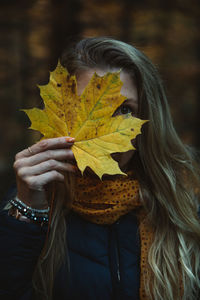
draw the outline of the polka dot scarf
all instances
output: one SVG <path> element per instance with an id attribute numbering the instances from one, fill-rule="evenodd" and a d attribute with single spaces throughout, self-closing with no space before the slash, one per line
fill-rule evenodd
<path id="1" fill-rule="evenodd" d="M 121 176 L 117 179 L 113 180 L 102 180 L 91 178 L 88 176 L 76 177 L 76 198 L 71 205 L 71 209 L 87 220 L 97 224 L 112 224 L 121 216 L 133 210 L 135 210 L 139 223 L 141 247 L 140 278 L 140 300 L 148 300 L 148 297 L 145 292 L 144 283 L 148 275 L 148 250 L 151 244 L 153 234 L 151 229 L 145 218 L 145 214 L 139 198 L 139 184 L 137 180 L 132 179 L 129 172 L 129 176 Z"/>

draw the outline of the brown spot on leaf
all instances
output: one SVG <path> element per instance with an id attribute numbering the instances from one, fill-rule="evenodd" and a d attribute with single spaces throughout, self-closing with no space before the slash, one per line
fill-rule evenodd
<path id="1" fill-rule="evenodd" d="M 61 87 L 62 85 L 63 84 L 57 83 L 57 87 Z"/>
<path id="2" fill-rule="evenodd" d="M 132 129 L 131 127 L 131 131 L 134 131 L 133 127 Z"/>
<path id="3" fill-rule="evenodd" d="M 101 85 L 99 84 L 97 84 L 97 88 L 100 89 L 101 87 Z"/>

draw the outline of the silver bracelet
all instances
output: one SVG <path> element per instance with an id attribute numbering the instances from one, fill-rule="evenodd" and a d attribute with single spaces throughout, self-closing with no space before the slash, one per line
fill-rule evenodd
<path id="1" fill-rule="evenodd" d="M 48 216 L 50 208 L 49 207 L 46 209 L 36 209 L 31 207 L 27 205 L 23 202 L 16 196 L 15 198 L 10 200 L 11 205 L 18 209 L 21 214 L 32 220 L 40 223 L 45 222 L 43 223 L 48 223 Z"/>

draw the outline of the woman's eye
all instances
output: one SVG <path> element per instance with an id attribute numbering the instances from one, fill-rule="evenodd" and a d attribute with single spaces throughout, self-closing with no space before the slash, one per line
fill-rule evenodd
<path id="1" fill-rule="evenodd" d="M 132 111 L 130 107 L 128 106 L 122 105 L 119 109 L 119 110 L 121 113 L 122 114 L 132 113 Z"/>
<path id="2" fill-rule="evenodd" d="M 127 105 L 121 105 L 115 112 L 113 115 L 114 116 L 124 114 L 133 113 L 132 109 Z"/>

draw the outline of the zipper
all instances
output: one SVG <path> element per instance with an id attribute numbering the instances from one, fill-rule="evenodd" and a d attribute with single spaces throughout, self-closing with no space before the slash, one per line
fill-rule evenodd
<path id="1" fill-rule="evenodd" d="M 120 300 L 122 299 L 121 294 L 121 282 L 120 263 L 120 255 L 119 248 L 118 233 L 118 229 L 119 223 L 117 220 L 117 222 L 111 225 L 110 228 L 110 233 L 109 242 L 110 248 L 109 246 L 110 252 L 110 263 L 112 283 L 113 291 L 112 300 Z"/>
<path id="2" fill-rule="evenodd" d="M 119 267 L 119 262 L 117 266 L 118 270 L 117 268 L 117 275 L 118 281 L 120 284 L 121 278 Z"/>
<path id="3" fill-rule="evenodd" d="M 116 256 L 117 270 L 117 276 L 118 282 L 119 284 L 121 280 L 120 267 L 119 252 L 119 248 L 117 236 L 116 237 L 116 246 L 115 244 L 116 248 Z M 119 224 L 119 221 L 117 221 L 116 224 L 117 228 Z"/>

